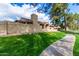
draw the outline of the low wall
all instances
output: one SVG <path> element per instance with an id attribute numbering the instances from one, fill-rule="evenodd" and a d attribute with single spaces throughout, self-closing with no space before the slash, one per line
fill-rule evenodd
<path id="1" fill-rule="evenodd" d="M 41 32 L 45 32 L 49 31 L 47 32 L 52 31 L 57 31 L 57 29 L 53 29 L 52 27 L 51 30 L 48 26 L 48 28 L 41 29 L 43 28 L 38 24 L 38 25 L 33 24 L 35 25 L 31 24 L 26 24 L 14 22 L 10 22 L 6 21 L 4 22 L 0 22 L 0 35 L 12 35 L 23 34 L 30 33 Z"/>
<path id="2" fill-rule="evenodd" d="M 14 34 L 18 34 L 31 33 L 32 32 L 31 28 L 33 28 L 31 26 L 33 25 L 29 24 L 30 25 L 26 24 L 19 23 L 11 22 L 0 22 L 0 35 L 5 35 Z"/>

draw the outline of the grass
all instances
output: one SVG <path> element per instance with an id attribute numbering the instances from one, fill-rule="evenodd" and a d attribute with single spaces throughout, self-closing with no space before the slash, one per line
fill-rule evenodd
<path id="1" fill-rule="evenodd" d="M 74 56 L 79 56 L 79 34 L 75 34 L 76 38 L 76 39 L 73 52 Z"/>
<path id="2" fill-rule="evenodd" d="M 31 34 L 32 35 L 28 34 L 20 35 L 12 36 L 4 37 L 0 37 L 0 55 L 5 56 L 3 55 L 8 56 L 36 56 L 40 55 L 41 52 L 51 44 L 56 41 L 60 39 L 64 36 L 65 36 L 65 33 L 63 32 L 43 32 L 45 33 L 41 33 Z"/>

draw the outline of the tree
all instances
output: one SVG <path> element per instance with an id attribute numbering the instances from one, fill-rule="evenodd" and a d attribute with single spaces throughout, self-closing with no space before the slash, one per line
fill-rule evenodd
<path id="1" fill-rule="evenodd" d="M 79 14 L 75 13 L 76 14 L 70 13 L 68 14 L 67 15 L 67 25 L 69 29 L 74 30 L 78 30 L 79 28 L 78 22 L 79 18 Z"/>
<path id="2" fill-rule="evenodd" d="M 67 25 L 66 22 L 66 17 L 67 13 L 66 15 L 68 8 L 68 4 L 66 3 L 55 3 L 52 5 L 51 14 L 50 12 L 51 16 L 51 20 L 53 17 L 53 20 L 60 20 L 63 16 L 64 18 L 64 23 L 65 25 L 63 25 L 65 30 L 66 30 L 66 25 Z M 60 24 L 60 21 L 59 22 Z"/>

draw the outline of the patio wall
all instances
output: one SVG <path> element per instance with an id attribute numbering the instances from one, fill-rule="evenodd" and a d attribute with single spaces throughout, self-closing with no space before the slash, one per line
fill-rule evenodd
<path id="1" fill-rule="evenodd" d="M 26 24 L 16 22 L 4 21 L 1 22 L 0 20 L 0 35 L 10 35 L 15 34 L 13 35 L 20 34 L 32 33 L 43 32 L 48 32 L 52 31 L 56 31 L 58 30 L 53 28 L 52 26 L 51 30 L 49 26 L 45 28 L 41 29 L 43 28 L 39 25 L 41 24 L 38 24 L 37 19 L 38 21 L 38 16 L 34 14 L 31 15 L 31 19 L 33 22 L 33 24 L 29 24 L 25 23 Z"/>

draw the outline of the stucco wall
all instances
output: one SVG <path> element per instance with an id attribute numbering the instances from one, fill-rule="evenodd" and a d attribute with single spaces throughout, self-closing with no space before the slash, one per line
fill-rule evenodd
<path id="1" fill-rule="evenodd" d="M 33 22 L 33 24 L 26 24 L 28 23 L 25 24 L 17 22 L 13 22 L 7 21 L 0 22 L 0 35 L 7 35 L 11 34 L 9 35 L 14 34 L 20 34 L 33 33 L 42 32 L 46 32 L 49 31 L 47 32 L 52 31 L 57 31 L 57 29 L 55 29 L 52 27 L 51 26 L 51 30 L 49 26 L 43 29 L 42 28 L 40 25 L 39 23 L 38 25 L 38 16 L 34 14 L 31 15 L 31 19 Z"/>

